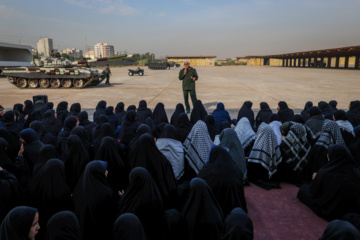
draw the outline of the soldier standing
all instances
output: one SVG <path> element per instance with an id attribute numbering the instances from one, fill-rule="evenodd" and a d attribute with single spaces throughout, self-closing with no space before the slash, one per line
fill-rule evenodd
<path id="1" fill-rule="evenodd" d="M 186 60 L 184 63 L 184 68 L 180 71 L 179 76 L 179 80 L 183 80 L 182 85 L 184 98 L 186 110 L 187 113 L 190 113 L 190 106 L 188 100 L 188 95 L 190 94 L 193 106 L 193 108 L 197 100 L 196 96 L 195 85 L 195 81 L 198 80 L 198 75 L 195 68 L 190 67 L 190 62 Z"/>
<path id="2" fill-rule="evenodd" d="M 109 64 L 107 64 L 106 67 L 105 71 L 106 75 L 106 83 L 104 84 L 111 85 L 109 81 L 111 73 L 109 66 Z"/>

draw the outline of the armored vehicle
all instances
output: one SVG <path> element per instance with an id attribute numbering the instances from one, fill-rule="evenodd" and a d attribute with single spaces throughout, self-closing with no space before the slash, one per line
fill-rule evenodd
<path id="1" fill-rule="evenodd" d="M 31 89 L 38 88 L 61 88 L 65 89 L 74 88 L 83 88 L 87 86 L 95 86 L 101 83 L 106 77 L 104 70 L 92 68 L 90 68 L 90 63 L 94 62 L 103 61 L 120 58 L 127 55 L 123 55 L 106 58 L 106 57 L 93 60 L 82 59 L 78 61 L 72 62 L 69 60 L 58 55 L 56 56 L 50 57 L 40 60 L 34 60 L 34 67 L 11 67 L 3 69 L 1 74 L 7 76 L 10 83 L 17 87 L 22 89 L 31 88 Z"/>
<path id="2" fill-rule="evenodd" d="M 151 60 L 148 64 L 148 68 L 154 70 L 165 70 L 166 68 L 170 68 L 170 64 L 168 63 L 166 59 L 162 60 Z"/>

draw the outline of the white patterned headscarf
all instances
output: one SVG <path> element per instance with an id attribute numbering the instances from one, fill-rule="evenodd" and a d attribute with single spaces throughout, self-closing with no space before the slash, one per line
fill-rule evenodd
<path id="1" fill-rule="evenodd" d="M 194 170 L 197 175 L 199 171 L 205 163 L 210 151 L 211 147 L 213 143 L 209 135 L 206 123 L 201 120 L 199 120 L 193 127 L 187 138 L 183 143 L 185 150 L 185 157 L 188 161 L 190 165 Z"/>
<path id="2" fill-rule="evenodd" d="M 327 149 L 328 149 L 329 145 L 332 144 L 336 144 L 345 145 L 345 143 L 342 136 L 339 125 L 334 121 L 328 120 L 326 121 L 325 121 L 323 126 L 322 128 L 322 132 L 319 138 L 315 144 L 315 145 L 322 146 Z"/>
<path id="3" fill-rule="evenodd" d="M 248 118 L 244 117 L 240 119 L 240 120 L 237 124 L 234 130 L 235 130 L 244 149 L 251 144 L 251 143 L 256 137 L 256 135 L 252 128 Z"/>
<path id="4" fill-rule="evenodd" d="M 176 179 L 179 180 L 184 173 L 184 148 L 181 142 L 173 139 L 167 138 L 160 138 L 156 140 L 156 145 L 160 151 L 161 151 L 172 166 Z"/>
<path id="5" fill-rule="evenodd" d="M 295 123 L 291 123 L 293 124 L 290 129 L 282 145 L 282 149 L 286 154 L 287 158 L 286 163 L 290 165 L 293 171 L 302 170 L 307 163 L 307 157 L 310 151 L 311 146 L 307 139 L 306 128 L 301 124 Z"/>
<path id="6" fill-rule="evenodd" d="M 277 138 L 272 128 L 267 124 L 263 122 L 260 125 L 258 129 L 258 134 L 251 152 L 248 161 L 249 162 L 261 164 L 268 172 L 269 180 L 273 174 L 277 172 L 277 167 L 282 160 L 281 152 L 279 146 L 277 142 Z"/>
<path id="7" fill-rule="evenodd" d="M 273 129 L 275 134 L 276 134 L 278 142 L 278 145 L 280 145 L 282 141 L 282 136 L 280 128 L 282 124 L 280 121 L 274 121 L 269 124 Z"/>

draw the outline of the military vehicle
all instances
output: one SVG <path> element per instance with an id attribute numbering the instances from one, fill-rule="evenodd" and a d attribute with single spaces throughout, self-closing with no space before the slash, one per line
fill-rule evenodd
<path id="1" fill-rule="evenodd" d="M 127 70 L 129 71 L 128 74 L 129 76 L 133 76 L 134 74 L 138 74 L 139 76 L 143 76 L 144 74 L 144 69 L 141 69 L 139 66 L 139 68 L 135 70 L 129 69 Z"/>
<path id="2" fill-rule="evenodd" d="M 40 60 L 38 59 L 34 61 L 34 67 L 14 67 L 4 68 L 1 74 L 7 76 L 10 83 L 21 89 L 29 89 L 40 88 L 44 89 L 49 88 L 60 88 L 64 89 L 75 88 L 83 88 L 87 86 L 95 86 L 101 83 L 106 77 L 104 70 L 100 69 L 90 68 L 90 63 L 94 62 L 103 61 L 125 57 L 127 55 L 122 55 L 106 58 L 106 57 L 93 60 L 82 59 L 78 61 L 71 62 L 70 60 L 61 57 L 57 55 Z"/>
<path id="3" fill-rule="evenodd" d="M 151 60 L 148 64 L 148 68 L 154 70 L 165 70 L 166 68 L 170 68 L 170 64 L 168 63 L 166 59 L 162 59 L 160 60 Z"/>

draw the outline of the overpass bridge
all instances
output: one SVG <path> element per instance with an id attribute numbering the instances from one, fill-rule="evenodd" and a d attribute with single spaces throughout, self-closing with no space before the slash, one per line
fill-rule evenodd
<path id="1" fill-rule="evenodd" d="M 0 42 L 0 68 L 8 67 L 23 66 L 32 66 L 31 61 L 33 61 L 32 48 L 31 46 L 22 45 L 6 43 Z"/>

